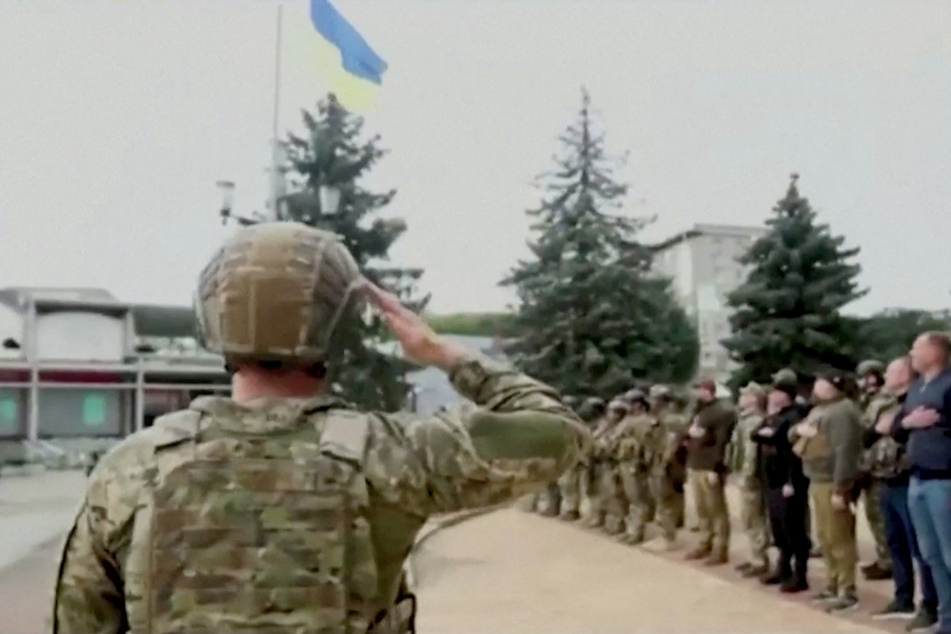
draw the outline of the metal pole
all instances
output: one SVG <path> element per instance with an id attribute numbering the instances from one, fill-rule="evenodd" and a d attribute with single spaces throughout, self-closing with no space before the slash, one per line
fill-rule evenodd
<path id="1" fill-rule="evenodd" d="M 39 390 L 38 347 L 38 317 L 35 300 L 31 298 L 27 316 L 26 331 L 28 338 L 27 358 L 30 365 L 29 397 L 27 439 L 33 442 L 38 441 L 39 431 L 39 401 L 40 395 Z"/>
<path id="2" fill-rule="evenodd" d="M 279 169 L 279 142 L 278 138 L 279 130 L 280 91 L 281 77 L 282 39 L 282 5 L 278 2 L 277 7 L 275 53 L 274 94 L 272 128 L 272 155 L 269 212 L 271 221 L 278 219 L 278 210 L 277 206 Z"/>

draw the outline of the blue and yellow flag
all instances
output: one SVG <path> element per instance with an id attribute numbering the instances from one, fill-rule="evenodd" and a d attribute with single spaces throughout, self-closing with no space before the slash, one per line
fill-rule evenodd
<path id="1" fill-rule="evenodd" d="M 375 104 L 375 97 L 382 83 L 382 77 L 387 69 L 387 64 L 370 46 L 359 32 L 350 24 L 328 0 L 310 0 L 310 19 L 318 37 L 314 36 L 308 44 L 308 56 L 314 60 L 319 75 L 318 79 L 327 85 L 329 90 L 335 94 L 342 105 L 351 110 L 367 110 Z"/>

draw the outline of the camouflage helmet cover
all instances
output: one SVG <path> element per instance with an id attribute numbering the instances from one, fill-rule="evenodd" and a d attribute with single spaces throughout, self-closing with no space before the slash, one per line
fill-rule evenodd
<path id="1" fill-rule="evenodd" d="M 628 403 L 624 399 L 620 398 L 614 398 L 608 405 L 608 411 L 616 411 L 627 412 L 630 408 Z"/>
<path id="2" fill-rule="evenodd" d="M 774 385 L 785 384 L 783 385 L 794 384 L 798 384 L 798 377 L 795 371 L 790 368 L 783 368 L 774 374 L 772 378 Z"/>
<path id="3" fill-rule="evenodd" d="M 652 399 L 670 398 L 673 396 L 671 391 L 669 387 L 665 385 L 660 384 L 652 385 L 649 391 L 649 397 Z"/>
<path id="4" fill-rule="evenodd" d="M 331 335 L 363 278 L 353 257 L 336 234 L 291 222 L 269 222 L 241 228 L 224 243 L 201 273 L 195 300 L 199 342 L 208 350 L 221 354 L 227 359 L 321 361 L 325 359 Z"/>
<path id="5" fill-rule="evenodd" d="M 885 370 L 884 364 L 876 360 L 865 360 L 857 365 L 856 373 L 860 378 L 871 373 L 883 374 Z"/>

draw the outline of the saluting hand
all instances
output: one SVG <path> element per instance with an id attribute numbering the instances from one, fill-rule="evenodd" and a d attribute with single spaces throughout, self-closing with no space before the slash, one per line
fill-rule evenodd
<path id="1" fill-rule="evenodd" d="M 362 293 L 367 300 L 380 311 L 389 331 L 399 342 L 407 359 L 421 365 L 438 367 L 448 372 L 465 353 L 464 348 L 440 336 L 418 315 L 403 305 L 396 296 L 367 281 L 361 288 Z"/>

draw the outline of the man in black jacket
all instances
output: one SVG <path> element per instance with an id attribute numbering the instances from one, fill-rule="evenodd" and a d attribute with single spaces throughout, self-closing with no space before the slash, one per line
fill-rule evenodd
<path id="1" fill-rule="evenodd" d="M 872 401 L 867 409 L 870 415 L 872 426 L 866 430 L 863 441 L 868 450 L 870 474 L 879 482 L 879 502 L 893 571 L 894 597 L 887 607 L 872 617 L 878 619 L 913 618 L 908 631 L 918 631 L 929 628 L 937 622 L 938 599 L 930 569 L 920 556 L 914 527 L 908 507 L 908 493 L 911 465 L 905 446 L 890 436 L 893 419 L 906 400 L 908 390 L 914 376 L 910 357 L 897 358 L 889 364 L 885 373 L 885 389 L 879 398 Z M 918 562 L 921 575 L 922 603 L 916 615 L 914 599 L 915 593 L 914 561 Z"/>
<path id="2" fill-rule="evenodd" d="M 801 592 L 808 589 L 807 570 L 811 543 L 806 530 L 806 517 L 808 502 L 808 480 L 804 477 L 801 461 L 793 452 L 788 436 L 789 428 L 802 420 L 808 411 L 796 402 L 797 384 L 786 380 L 775 381 L 768 399 L 768 417 L 763 425 L 753 436 L 753 440 L 761 445 L 762 472 L 765 479 L 767 507 L 774 541 L 779 551 L 779 560 L 775 571 L 761 579 L 767 585 L 780 584 L 781 591 L 789 593 Z"/>

